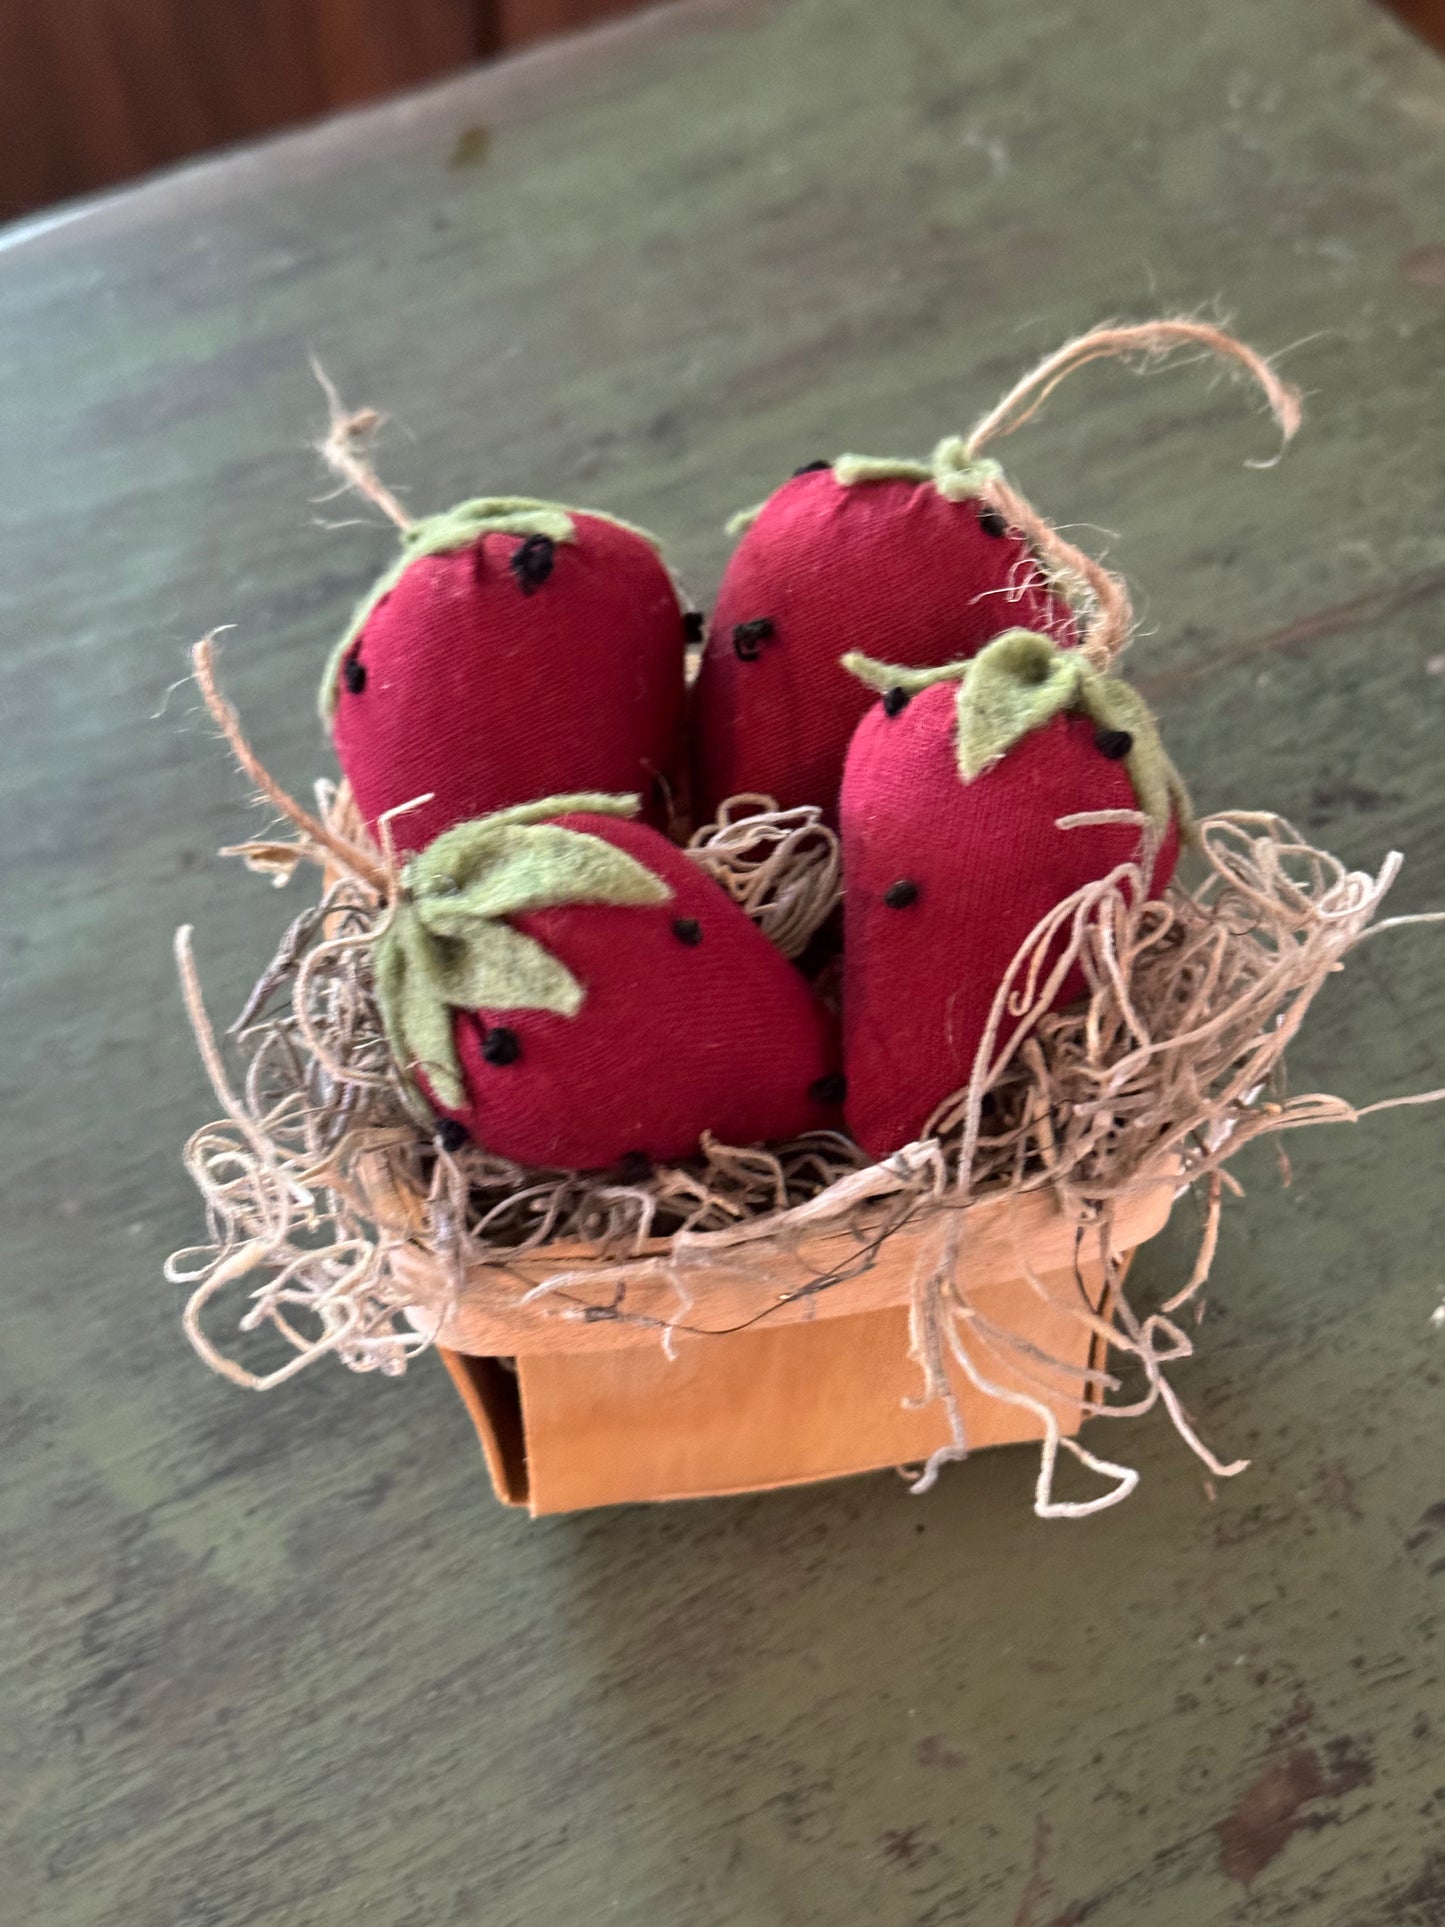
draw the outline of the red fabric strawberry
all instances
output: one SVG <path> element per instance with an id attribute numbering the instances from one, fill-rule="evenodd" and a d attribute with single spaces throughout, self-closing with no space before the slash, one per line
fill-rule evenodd
<path id="1" fill-rule="evenodd" d="M 844 647 L 893 663 L 921 668 L 966 658 L 1010 626 L 1026 625 L 1072 643 L 1076 638 L 1071 612 L 1049 589 L 1024 539 L 987 500 L 987 487 L 999 471 L 992 462 L 965 463 L 953 440 L 942 445 L 933 466 L 849 457 L 801 471 L 759 508 L 726 568 L 692 700 L 695 814 L 705 821 L 729 795 L 757 790 L 773 796 L 781 808 L 816 802 L 833 818 L 848 743 L 870 700 L 867 689 L 839 668 Z"/>
<path id="2" fill-rule="evenodd" d="M 850 747 L 841 798 L 845 891 L 844 1030 L 848 1128 L 867 1151 L 879 1158 L 918 1138 L 937 1105 L 968 1084 L 996 994 L 1021 946 L 1048 911 L 1141 853 L 1139 824 L 1057 828 L 1060 817 L 1109 810 L 1143 811 L 1161 835 L 1151 891 L 1161 893 L 1173 872 L 1188 805 L 1144 703 L 1129 687 L 1038 633 L 1013 631 L 995 640 L 950 680 L 907 679 L 906 673 L 848 658 L 855 671 L 891 692 L 865 716 Z M 1059 988 L 1056 1005 L 1072 1002 L 1086 987 L 1077 965 Z"/>
<path id="3" fill-rule="evenodd" d="M 392 1048 L 432 1104 L 489 1150 L 527 1166 L 590 1170 L 628 1159 L 675 1159 L 695 1152 L 705 1131 L 732 1145 L 782 1140 L 836 1124 L 841 1090 L 835 1025 L 804 980 L 712 878 L 658 832 L 628 819 L 636 800 L 584 795 L 555 797 L 457 827 L 407 864 L 403 895 L 375 952 L 378 995 Z"/>
<path id="4" fill-rule="evenodd" d="M 388 812 L 430 792 L 433 800 L 390 819 L 390 834 L 399 851 L 417 851 L 454 824 L 533 798 L 586 787 L 640 793 L 654 819 L 665 823 L 679 773 L 684 692 L 684 617 L 671 579 L 650 538 L 610 518 L 520 499 L 475 500 L 408 529 L 400 562 L 372 589 L 331 658 L 322 699 L 343 769 L 370 830 Z"/>

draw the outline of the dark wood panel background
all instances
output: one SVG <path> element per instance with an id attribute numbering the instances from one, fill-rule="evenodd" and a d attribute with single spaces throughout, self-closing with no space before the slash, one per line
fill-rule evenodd
<path id="1" fill-rule="evenodd" d="M 192 155 L 257 136 L 424 82 L 496 53 L 644 5 L 646 0 L 0 0 L 0 221 L 73 195 L 118 183 Z M 1445 50 L 1445 0 L 1384 0 L 1426 40 Z"/>
<path id="2" fill-rule="evenodd" d="M 1445 52 L 1445 0 L 1382 0 L 1384 4 L 1424 39 L 1440 51 Z"/>
<path id="3" fill-rule="evenodd" d="M 0 0 L 0 219 L 128 179 L 191 155 L 256 136 L 415 85 L 523 43 L 626 10 L 639 0 Z"/>

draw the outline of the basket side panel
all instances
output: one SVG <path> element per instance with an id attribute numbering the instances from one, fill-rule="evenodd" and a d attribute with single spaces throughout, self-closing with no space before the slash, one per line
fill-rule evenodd
<path id="1" fill-rule="evenodd" d="M 679 1341 L 675 1360 L 666 1359 L 659 1345 L 588 1353 L 556 1352 L 519 1357 L 531 1511 L 538 1515 L 601 1505 L 765 1490 L 917 1462 L 948 1441 L 947 1418 L 939 1405 L 908 1409 L 921 1386 L 918 1369 L 909 1358 L 908 1311 L 897 1307 L 806 1324 Z M 1066 1308 L 1082 1286 L 1096 1306 L 1103 1292 L 1102 1271 L 1087 1267 L 1045 1277 L 1046 1300 L 1020 1279 L 970 1294 L 989 1322 L 1067 1365 L 1062 1373 L 1034 1360 L 1023 1377 L 1005 1349 L 979 1349 L 979 1364 L 990 1381 L 1044 1399 L 1066 1432 L 1078 1431 L 1084 1380 L 1093 1360 L 1091 1335 Z M 969 1442 L 976 1449 L 1038 1438 L 1043 1430 L 1036 1414 L 979 1392 L 955 1366 L 953 1379 Z"/>
<path id="2" fill-rule="evenodd" d="M 501 1360 L 458 1353 L 437 1345 L 436 1350 L 451 1379 L 476 1430 L 492 1485 L 499 1500 L 510 1506 L 526 1506 L 529 1498 L 529 1477 L 519 1389 L 515 1372 Z"/>

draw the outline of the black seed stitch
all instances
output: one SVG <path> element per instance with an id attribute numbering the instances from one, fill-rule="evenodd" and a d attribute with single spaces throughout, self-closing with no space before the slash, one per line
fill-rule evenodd
<path id="1" fill-rule="evenodd" d="M 487 1028 L 482 1045 L 482 1058 L 489 1064 L 496 1066 L 507 1066 L 515 1063 L 521 1054 L 521 1042 L 516 1032 L 505 1025 Z"/>
<path id="2" fill-rule="evenodd" d="M 703 940 L 703 932 L 700 920 L 693 918 L 679 918 L 673 921 L 671 928 L 675 937 L 684 944 L 690 947 L 698 946 Z"/>
<path id="3" fill-rule="evenodd" d="M 1128 755 L 1133 746 L 1133 737 L 1131 733 L 1122 729 L 1102 728 L 1096 730 L 1094 739 L 1097 749 L 1111 760 L 1121 760 Z"/>
<path id="4" fill-rule="evenodd" d="M 739 659 L 745 661 L 757 661 L 759 654 L 759 645 L 773 636 L 775 626 L 772 618 L 762 617 L 735 625 L 732 631 L 732 640 L 735 652 Z"/>
<path id="5" fill-rule="evenodd" d="M 980 508 L 978 518 L 980 528 L 987 534 L 994 537 L 1002 537 L 1008 533 L 1009 525 L 1005 516 L 997 509 L 990 505 L 985 505 Z"/>
<path id="6" fill-rule="evenodd" d="M 470 1141 L 470 1134 L 466 1127 L 456 1119 L 444 1118 L 438 1121 L 435 1135 L 438 1145 L 444 1152 L 455 1153 Z"/>
<path id="7" fill-rule="evenodd" d="M 847 1093 L 847 1081 L 844 1075 L 835 1072 L 822 1076 L 810 1086 L 809 1095 L 812 1100 L 821 1105 L 832 1107 L 840 1106 L 845 1100 Z"/>
<path id="8" fill-rule="evenodd" d="M 793 478 L 795 479 L 807 473 L 818 472 L 831 469 L 833 465 L 830 461 L 822 460 L 814 460 L 803 465 L 793 471 Z"/>
<path id="9" fill-rule="evenodd" d="M 510 561 L 510 566 L 523 593 L 529 595 L 546 582 L 553 570 L 555 559 L 555 542 L 544 534 L 537 533 L 527 537 L 514 552 Z"/>
<path id="10" fill-rule="evenodd" d="M 639 1185 L 647 1182 L 654 1176 L 654 1166 L 652 1158 L 645 1152 L 635 1150 L 624 1154 L 619 1167 L 621 1180 L 624 1184 Z"/>
<path id="11" fill-rule="evenodd" d="M 689 643 L 697 643 L 703 640 L 705 628 L 705 617 L 702 611 L 685 611 L 682 617 L 684 640 Z"/>
<path id="12" fill-rule="evenodd" d="M 366 685 L 367 675 L 366 667 L 360 660 L 358 644 L 343 660 L 343 681 L 348 692 L 355 695 L 362 693 Z"/>
<path id="13" fill-rule="evenodd" d="M 911 699 L 909 692 L 902 688 L 895 686 L 887 691 L 883 698 L 884 714 L 891 718 L 897 716 L 908 704 Z"/>
<path id="14" fill-rule="evenodd" d="M 919 886 L 914 880 L 905 878 L 896 881 L 884 892 L 883 901 L 888 908 L 901 909 L 909 907 L 916 902 L 919 894 Z"/>

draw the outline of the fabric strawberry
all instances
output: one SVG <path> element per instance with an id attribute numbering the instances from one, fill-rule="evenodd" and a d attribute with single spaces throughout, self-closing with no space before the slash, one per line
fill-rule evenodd
<path id="1" fill-rule="evenodd" d="M 384 815 L 430 792 L 431 800 L 390 819 L 390 836 L 398 850 L 415 852 L 458 823 L 543 795 L 588 788 L 642 793 L 650 816 L 665 823 L 680 773 L 686 624 L 672 580 L 651 539 L 614 519 L 520 498 L 472 500 L 406 530 L 400 560 L 374 585 L 333 653 L 321 698 L 343 770 L 372 833 Z"/>
<path id="2" fill-rule="evenodd" d="M 448 831 L 405 867 L 401 899 L 374 955 L 378 996 L 392 1050 L 434 1108 L 489 1150 L 526 1166 L 584 1169 L 692 1154 L 705 1131 L 732 1145 L 784 1139 L 837 1123 L 841 1092 L 835 1024 L 803 979 L 711 877 L 657 831 L 629 819 L 637 799 L 573 794 L 494 813 Z"/>
<path id="3" fill-rule="evenodd" d="M 1024 538 L 989 501 L 989 486 L 1001 473 L 991 461 L 966 459 L 956 438 L 948 440 L 929 466 L 848 456 L 801 470 L 754 513 L 724 573 L 692 701 L 694 792 L 698 820 L 706 820 L 729 795 L 761 790 L 785 808 L 816 802 L 833 818 L 848 743 L 870 700 L 868 690 L 841 669 L 837 658 L 847 646 L 881 660 L 919 668 L 964 659 L 1012 625 L 1028 626 L 1070 643 L 1077 639 L 1071 611 L 1050 590 Z"/>
<path id="4" fill-rule="evenodd" d="M 1150 888 L 1159 895 L 1173 873 L 1189 805 L 1146 706 L 1132 689 L 1044 635 L 1017 629 L 995 639 L 969 664 L 931 677 L 848 657 L 850 669 L 887 694 L 860 723 L 849 752 L 841 799 L 845 918 L 843 1017 L 848 1126 L 864 1149 L 879 1158 L 920 1137 L 935 1107 L 969 1082 L 997 992 L 1019 949 L 1042 918 L 1077 891 L 1141 855 L 1139 823 L 1057 827 L 1066 816 L 1114 810 L 1142 812 L 1160 839 Z M 1077 965 L 1059 987 L 1055 1005 L 1072 1002 L 1086 987 Z"/>

